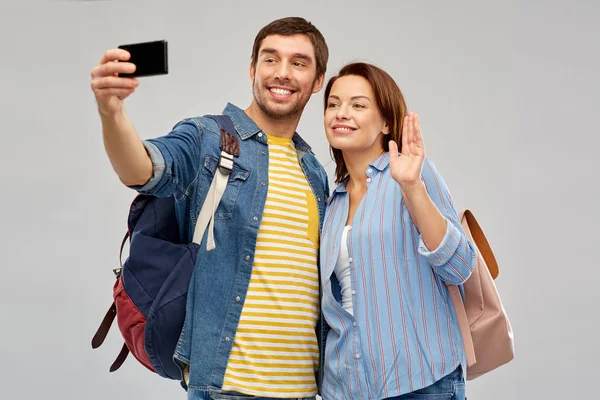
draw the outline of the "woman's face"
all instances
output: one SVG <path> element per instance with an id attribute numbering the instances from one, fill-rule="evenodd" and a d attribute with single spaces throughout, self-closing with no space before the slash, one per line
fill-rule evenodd
<path id="1" fill-rule="evenodd" d="M 376 103 L 374 93 L 369 81 L 362 77 L 353 75 L 339 77 L 332 86 L 327 102 L 324 123 L 327 139 L 333 148 L 341 150 L 344 154 L 355 153 L 366 155 L 372 155 L 374 159 L 383 152 L 382 135 L 389 134 L 389 129 Z"/>

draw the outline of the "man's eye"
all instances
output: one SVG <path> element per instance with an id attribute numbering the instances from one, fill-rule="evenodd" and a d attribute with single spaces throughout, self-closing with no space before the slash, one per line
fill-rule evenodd
<path id="1" fill-rule="evenodd" d="M 303 67 L 304 65 L 303 63 L 299 62 L 294 62 L 293 65 L 299 67 Z"/>

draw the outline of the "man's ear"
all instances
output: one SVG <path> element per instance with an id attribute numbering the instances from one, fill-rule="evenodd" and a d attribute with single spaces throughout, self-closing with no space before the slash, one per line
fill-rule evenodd
<path id="1" fill-rule="evenodd" d="M 318 92 L 322 89 L 324 82 L 324 74 L 315 80 L 313 87 L 313 94 Z"/>
<path id="2" fill-rule="evenodd" d="M 255 69 L 253 63 L 254 62 L 250 62 L 249 69 L 249 73 L 251 81 L 251 83 L 254 83 L 255 73 Z"/>

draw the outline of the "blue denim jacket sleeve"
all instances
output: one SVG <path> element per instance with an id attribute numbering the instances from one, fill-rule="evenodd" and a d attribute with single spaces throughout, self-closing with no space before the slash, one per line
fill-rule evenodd
<path id="1" fill-rule="evenodd" d="M 321 170 L 324 187 L 325 199 L 329 198 L 330 194 L 329 179 L 323 167 Z"/>
<path id="2" fill-rule="evenodd" d="M 427 249 L 421 236 L 419 238 L 418 252 L 427 259 L 443 281 L 450 284 L 463 284 L 472 273 L 476 260 L 476 251 L 468 239 L 461 226 L 458 214 L 455 208 L 447 186 L 431 160 L 426 159 L 422 175 L 429 196 L 442 214 L 446 218 L 447 224 L 446 232 L 441 242 L 437 248 L 431 251 Z"/>
<path id="3" fill-rule="evenodd" d="M 153 168 L 153 174 L 150 180 L 144 185 L 131 187 L 140 193 L 153 195 L 159 197 L 168 197 L 176 193 L 180 196 L 186 193 L 186 189 L 196 177 L 200 166 L 201 153 L 202 128 L 193 120 L 183 120 L 177 124 L 169 134 L 158 138 L 146 140 L 143 143 L 152 160 Z"/>

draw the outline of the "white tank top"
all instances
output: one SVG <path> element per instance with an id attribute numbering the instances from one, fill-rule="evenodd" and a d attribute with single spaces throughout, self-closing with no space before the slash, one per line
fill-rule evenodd
<path id="1" fill-rule="evenodd" d="M 341 245 L 339 255 L 334 270 L 334 272 L 341 286 L 342 298 L 342 306 L 349 314 L 353 315 L 353 306 L 351 288 L 351 284 L 349 256 L 347 241 L 348 232 L 353 228 L 349 225 L 344 228 L 341 241 Z"/>

